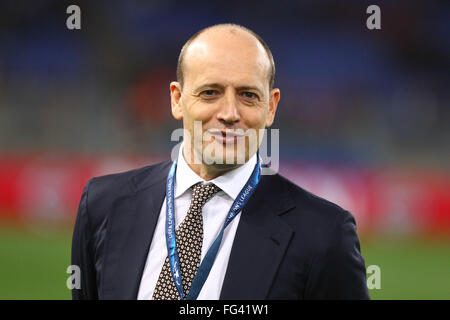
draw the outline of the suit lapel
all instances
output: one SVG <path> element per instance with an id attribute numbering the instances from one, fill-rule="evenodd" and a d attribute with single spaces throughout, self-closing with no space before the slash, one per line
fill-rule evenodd
<path id="1" fill-rule="evenodd" d="M 108 223 L 108 231 L 106 249 L 106 256 L 103 267 L 104 275 L 102 281 L 103 295 L 104 299 L 136 299 L 148 252 L 165 194 L 165 186 L 167 174 L 170 166 L 158 166 L 143 177 L 137 177 L 133 183 L 136 193 L 117 199 L 113 206 L 114 210 Z"/>
<path id="2" fill-rule="evenodd" d="M 247 204 L 243 209 L 233 244 L 220 298 L 227 300 L 266 299 L 275 276 L 276 272 L 293 234 L 293 230 L 278 216 L 294 207 L 294 203 L 287 190 L 283 190 L 279 176 L 262 176 L 257 188 Z"/>

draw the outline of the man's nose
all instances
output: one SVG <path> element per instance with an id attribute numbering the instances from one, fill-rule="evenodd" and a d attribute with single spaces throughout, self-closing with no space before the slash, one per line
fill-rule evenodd
<path id="1" fill-rule="evenodd" d="M 224 122 L 229 125 L 238 122 L 240 119 L 240 117 L 238 109 L 238 102 L 234 93 L 230 92 L 227 92 L 223 98 L 221 102 L 220 109 L 217 115 L 217 118 L 222 122 Z"/>

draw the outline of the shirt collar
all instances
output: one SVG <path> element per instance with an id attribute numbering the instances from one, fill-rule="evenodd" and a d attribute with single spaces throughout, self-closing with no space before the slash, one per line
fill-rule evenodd
<path id="1" fill-rule="evenodd" d="M 236 199 L 239 193 L 250 177 L 257 162 L 256 152 L 247 162 L 239 167 L 207 182 L 213 183 L 226 193 L 229 196 L 234 200 Z M 204 182 L 206 181 L 196 174 L 188 165 L 184 158 L 182 150 L 183 150 L 183 145 L 181 145 L 178 156 L 176 174 L 175 197 L 176 198 L 182 195 L 187 190 L 195 184 L 199 182 Z"/>

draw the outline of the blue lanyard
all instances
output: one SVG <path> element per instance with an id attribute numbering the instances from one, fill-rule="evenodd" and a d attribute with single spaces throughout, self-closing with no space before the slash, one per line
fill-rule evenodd
<path id="1" fill-rule="evenodd" d="M 209 249 L 204 258 L 191 285 L 188 296 L 185 297 L 183 291 L 182 278 L 176 242 L 175 225 L 174 193 L 175 175 L 177 163 L 174 161 L 168 175 L 166 187 L 166 243 L 168 252 L 168 256 L 171 269 L 172 276 L 176 287 L 182 300 L 184 299 L 195 300 L 198 296 L 209 274 L 215 259 L 221 243 L 225 229 L 228 225 L 242 209 L 254 191 L 259 181 L 260 175 L 260 163 L 259 154 L 257 154 L 257 163 L 250 177 L 232 205 L 229 211 L 225 222 L 218 236 Z"/>

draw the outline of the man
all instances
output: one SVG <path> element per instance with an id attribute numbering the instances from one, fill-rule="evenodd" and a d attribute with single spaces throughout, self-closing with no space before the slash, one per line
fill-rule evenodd
<path id="1" fill-rule="evenodd" d="M 280 90 L 273 87 L 275 69 L 272 54 L 263 40 L 251 31 L 241 26 L 226 24 L 206 28 L 189 39 L 180 53 L 176 82 L 170 84 L 172 115 L 183 122 L 184 140 L 175 162 L 169 161 L 135 170 L 91 179 L 83 191 L 73 237 L 72 264 L 81 267 L 81 288 L 73 290 L 73 299 L 368 299 L 365 264 L 361 255 L 354 219 L 350 213 L 327 201 L 311 194 L 279 175 L 262 175 L 257 148 L 261 142 L 260 130 L 272 126 L 280 96 Z M 257 139 L 249 139 L 248 132 L 254 132 Z"/>

